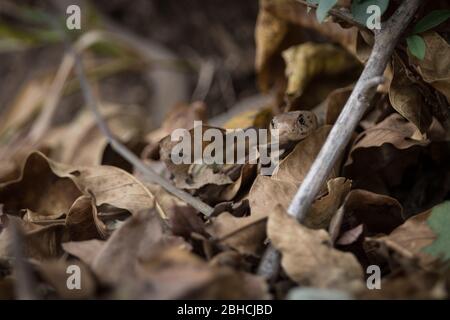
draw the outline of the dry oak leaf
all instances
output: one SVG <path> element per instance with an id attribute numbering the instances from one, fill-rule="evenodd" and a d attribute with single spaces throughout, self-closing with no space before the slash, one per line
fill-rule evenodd
<path id="1" fill-rule="evenodd" d="M 112 158 L 108 140 L 105 136 L 99 129 L 91 110 L 82 110 L 70 125 L 56 128 L 49 132 L 46 137 L 44 143 L 52 148 L 51 158 L 61 162 L 79 166 L 90 166 L 99 165 L 107 163 L 118 163 L 118 159 L 108 159 Z M 112 104 L 102 104 L 100 110 L 105 120 L 117 139 L 128 145 L 133 146 L 139 138 L 140 134 L 146 129 L 141 110 L 135 106 L 123 106 Z M 115 155 L 115 158 L 120 157 Z"/>
<path id="2" fill-rule="evenodd" d="M 93 196 L 96 206 L 100 206 L 106 204 L 129 211 L 132 215 L 142 210 L 153 208 L 154 204 L 154 197 L 143 184 L 130 174 L 123 170 L 112 166 L 99 166 L 81 167 L 67 165 L 55 162 L 46 158 L 41 153 L 35 153 L 30 156 L 36 157 L 40 157 L 47 161 L 53 170 L 58 176 L 71 179 L 84 194 Z"/>
<path id="3" fill-rule="evenodd" d="M 173 176 L 175 185 L 179 188 L 195 191 L 198 196 L 209 203 L 215 203 L 232 200 L 243 186 L 255 176 L 256 164 L 251 164 L 245 159 L 244 164 L 228 163 L 225 161 L 229 155 L 236 156 L 230 152 L 236 151 L 237 145 L 232 138 L 235 133 L 240 133 L 233 130 L 227 131 L 220 128 L 215 128 L 203 125 L 190 130 L 188 136 L 185 136 L 178 141 L 172 141 L 170 135 L 161 140 L 160 145 L 160 157 L 169 171 Z M 199 154 L 195 151 L 196 141 L 193 141 L 198 134 L 202 134 L 209 129 L 218 129 L 221 133 L 224 144 L 215 144 L 202 139 L 203 143 Z M 207 147 L 209 151 L 214 150 L 216 155 L 221 155 L 223 164 L 213 164 L 209 165 L 202 163 L 197 164 L 194 158 L 196 156 L 202 156 Z M 179 152 L 186 156 L 190 155 L 190 164 L 175 164 L 172 160 L 172 152 L 178 152 L 173 148 L 178 148 Z M 248 159 L 249 152 L 246 149 L 246 155 Z M 231 146 L 226 144 L 231 142 Z"/>
<path id="4" fill-rule="evenodd" d="M 255 31 L 256 51 L 255 64 L 255 68 L 258 74 L 258 80 L 259 86 L 263 92 L 269 90 L 271 83 L 271 77 L 273 72 L 272 67 L 272 62 L 275 55 L 280 53 L 280 48 L 288 30 L 288 23 L 277 17 L 273 14 L 263 8 L 261 8 L 258 14 Z"/>
<path id="5" fill-rule="evenodd" d="M 96 281 L 90 269 L 84 264 L 78 261 L 48 260 L 35 265 L 37 270 L 42 279 L 54 289 L 58 299 L 94 299 L 97 288 Z M 79 267 L 81 275 L 80 280 L 80 289 L 74 290 L 68 288 L 67 284 L 69 267 L 74 265 Z"/>
<path id="6" fill-rule="evenodd" d="M 137 263 L 146 259 L 156 250 L 161 250 L 169 246 L 178 246 L 182 248 L 189 248 L 190 246 L 180 238 L 169 235 L 164 232 L 161 220 L 154 210 L 144 210 L 127 219 L 118 229 L 114 231 L 108 241 L 102 242 L 95 240 L 72 242 L 63 244 L 64 250 L 77 257 L 90 266 L 94 272 L 103 282 L 114 284 L 128 280 L 133 281 L 137 276 Z M 110 261 L 114 261 L 113 265 Z"/>
<path id="7" fill-rule="evenodd" d="M 320 77 L 336 76 L 343 73 L 356 69 L 359 65 L 355 59 L 348 53 L 344 50 L 331 44 L 318 44 L 310 42 L 288 48 L 282 53 L 286 66 L 285 74 L 288 79 L 288 85 L 286 91 L 287 95 L 291 100 L 301 96 L 312 79 Z"/>
<path id="8" fill-rule="evenodd" d="M 366 189 L 380 193 L 384 193 L 383 184 L 392 185 L 400 184 L 404 172 L 408 167 L 417 162 L 420 148 L 425 147 L 429 144 L 429 140 L 422 140 L 421 135 L 416 126 L 402 117 L 401 115 L 394 113 L 378 124 L 361 133 L 355 140 L 344 168 L 345 176 L 353 180 L 356 188 Z"/>
<path id="9" fill-rule="evenodd" d="M 366 228 L 364 229 L 370 234 L 376 234 L 380 233 L 389 234 L 393 230 L 404 222 L 403 213 L 403 209 L 400 203 L 394 198 L 384 195 L 374 193 L 369 191 L 359 189 L 355 189 L 350 191 L 343 204 L 343 210 L 347 220 L 351 219 L 354 228 L 362 223 Z"/>
<path id="10" fill-rule="evenodd" d="M 59 257 L 63 251 L 60 246 L 61 242 L 65 240 L 64 225 L 62 224 L 55 224 L 47 226 L 42 226 L 26 221 L 14 216 L 7 215 L 6 217 L 0 225 L 0 258 L 9 257 L 14 256 L 13 247 L 14 236 L 12 227 L 9 225 L 13 222 L 18 226 L 23 235 L 24 241 L 24 255 L 31 258 L 41 261 L 46 259 Z"/>
<path id="11" fill-rule="evenodd" d="M 239 113 L 229 119 L 223 124 L 223 128 L 228 129 L 237 129 L 254 127 L 255 128 L 263 128 L 261 129 L 268 128 L 269 123 L 273 117 L 272 107 L 266 107 L 264 108 L 258 108 L 242 112 Z"/>
<path id="12" fill-rule="evenodd" d="M 326 102 L 326 107 L 325 124 L 329 125 L 333 125 L 338 118 L 350 95 L 353 90 L 353 86 L 347 86 L 349 87 L 340 88 L 335 90 L 328 95 Z"/>
<path id="13" fill-rule="evenodd" d="M 410 72 L 398 55 L 394 55 L 393 60 L 393 66 L 394 74 L 389 91 L 389 99 L 394 109 L 411 122 L 415 124 L 418 129 L 423 133 L 425 133 L 431 124 L 432 118 L 429 106 L 427 105 L 424 97 L 420 91 L 420 87 L 408 74 Z"/>
<path id="14" fill-rule="evenodd" d="M 140 263 L 140 271 L 144 281 L 148 284 L 137 296 L 152 299 L 259 299 L 269 299 L 268 286 L 265 280 L 261 277 L 227 267 L 219 266 L 211 266 L 198 257 L 187 251 L 175 247 L 171 247 L 166 250 L 157 252 L 149 259 Z"/>
<path id="15" fill-rule="evenodd" d="M 193 254 L 189 252 L 190 246 L 181 239 L 165 233 L 160 220 L 154 211 L 146 211 L 130 218 L 117 230 L 113 234 L 107 242 L 101 242 L 94 240 L 89 241 L 65 243 L 63 246 L 66 251 L 76 256 L 89 265 L 100 280 L 111 285 L 115 290 L 112 297 L 119 298 L 162 299 L 261 299 L 268 298 L 267 285 L 263 279 L 256 276 L 234 270 L 230 268 L 211 266 Z"/>
<path id="16" fill-rule="evenodd" d="M 143 158 L 153 157 L 157 154 L 159 147 L 159 142 L 165 137 L 177 129 L 191 129 L 194 125 L 194 121 L 202 121 L 203 123 L 207 123 L 207 106 L 202 102 L 198 101 L 190 104 L 180 103 L 174 106 L 166 115 L 164 120 L 159 128 L 148 133 L 144 139 L 148 144 L 143 152 Z"/>
<path id="17" fill-rule="evenodd" d="M 393 231 L 390 235 L 375 239 L 373 241 L 384 245 L 398 253 L 402 256 L 411 259 L 416 258 L 420 260 L 422 264 L 426 266 L 436 260 L 431 256 L 421 250 L 431 244 L 436 238 L 436 236 L 426 222 L 429 217 L 431 212 L 425 212 L 427 213 L 420 214 L 409 219 L 402 225 Z"/>
<path id="18" fill-rule="evenodd" d="M 92 216 L 99 232 L 102 237 L 107 237 L 111 231 L 100 218 L 97 210 L 101 211 L 105 217 L 107 212 L 125 211 L 134 214 L 141 210 L 154 207 L 154 197 L 143 184 L 130 174 L 118 168 L 110 166 L 102 166 L 82 167 L 66 165 L 52 161 L 40 153 L 36 152 L 29 155 L 25 163 L 21 177 L 16 180 L 0 185 L 0 203 L 4 203 L 4 212 L 19 215 L 23 210 L 27 210 L 26 220 L 39 221 L 43 223 L 47 220 L 62 218 L 65 214 L 70 233 L 75 236 L 74 240 L 89 237 L 85 234 L 80 234 L 92 229 L 81 230 L 78 226 L 74 228 L 74 224 L 90 225 Z M 78 199 L 83 195 L 93 200 L 90 204 L 88 199 Z M 82 202 L 75 203 L 77 199 Z"/>
<path id="19" fill-rule="evenodd" d="M 357 259 L 350 253 L 339 251 L 333 248 L 329 234 L 324 230 L 312 230 L 298 223 L 293 217 L 289 216 L 281 206 L 277 206 L 274 211 L 270 214 L 267 227 L 268 236 L 274 246 L 281 252 L 282 256 L 281 264 L 289 277 L 300 285 L 305 286 L 321 288 L 340 289 L 349 292 L 354 292 L 360 290 L 363 285 L 363 271 Z"/>
<path id="20" fill-rule="evenodd" d="M 328 20 L 322 23 L 319 22 L 314 14 L 309 14 L 307 6 L 294 0 L 263 0 L 260 2 L 261 10 L 266 10 L 274 15 L 283 21 L 299 26 L 306 29 L 313 29 L 334 42 L 338 43 L 348 51 L 356 56 L 356 47 L 358 31 L 357 27 L 345 28 L 338 23 Z"/>
<path id="21" fill-rule="evenodd" d="M 29 210 L 40 216 L 41 218 L 46 216 L 50 218 L 59 217 L 67 213 L 74 202 L 82 193 L 71 179 L 67 177 L 61 177 L 53 171 L 50 164 L 45 156 L 40 153 L 32 153 L 26 159 L 19 178 L 7 182 L 0 185 L 0 202 L 4 205 L 3 209 L 5 213 L 19 215 L 22 210 Z"/>
<path id="22" fill-rule="evenodd" d="M 422 35 L 423 38 L 426 44 L 426 54 L 424 59 L 420 60 L 411 55 L 409 51 L 408 52 L 411 63 L 416 66 L 417 69 L 424 81 L 432 85 L 437 90 L 446 96 L 449 103 L 450 103 L 450 44 L 436 32 L 429 32 Z"/>
<path id="23" fill-rule="evenodd" d="M 450 209 L 450 202 L 447 201 L 409 219 L 387 236 L 382 237 L 370 240 L 387 247 L 406 259 L 416 259 L 422 267 L 432 269 L 436 260 L 448 261 L 450 257 L 448 229 L 448 225 Z"/>
<path id="24" fill-rule="evenodd" d="M 272 177 L 277 180 L 280 180 L 284 182 L 289 182 L 298 185 L 303 181 L 311 166 L 323 145 L 331 129 L 331 126 L 322 126 L 305 139 L 299 142 L 294 149 L 285 159 L 281 160 L 278 166 L 275 170 Z M 328 178 L 329 179 L 339 176 L 340 159 L 333 168 Z M 324 186 L 324 192 L 326 187 Z"/>
<path id="25" fill-rule="evenodd" d="M 223 185 L 231 184 L 233 181 L 226 173 L 222 172 L 212 165 L 208 166 L 206 165 L 194 164 L 194 156 L 197 156 L 194 149 L 196 141 L 194 141 L 195 131 L 199 129 L 199 127 L 195 128 L 189 129 L 189 136 L 182 138 L 185 139 L 192 138 L 189 146 L 186 141 L 186 149 L 190 146 L 189 150 L 180 149 L 180 153 L 187 157 L 186 152 L 191 156 L 189 163 L 192 164 L 175 164 L 172 160 L 172 152 L 175 152 L 173 148 L 186 140 L 174 141 L 173 142 L 170 134 L 160 141 L 160 158 L 165 164 L 167 168 L 174 177 L 175 184 L 178 188 L 189 189 L 198 189 L 208 184 Z M 220 130 L 225 138 L 225 130 L 203 125 L 201 127 L 201 137 L 203 133 L 210 128 Z M 211 143 L 202 138 L 201 156 L 207 146 L 211 144 Z"/>
<path id="26" fill-rule="evenodd" d="M 16 97 L 14 102 L 3 112 L 0 121 L 0 137 L 3 137 L 8 134 L 15 132 L 32 121 L 34 116 L 38 113 L 42 106 L 51 85 L 51 81 L 53 76 L 50 72 L 48 74 L 34 78 L 23 85 Z"/>
<path id="27" fill-rule="evenodd" d="M 448 299 L 448 291 L 446 288 L 446 284 L 448 281 L 448 277 L 444 274 L 430 270 L 417 269 L 407 272 L 398 272 L 389 276 L 385 277 L 381 279 L 381 286 L 382 290 L 371 290 L 367 289 L 357 294 L 355 298 L 362 300 L 376 300 L 380 299 L 385 300 L 439 300 Z"/>

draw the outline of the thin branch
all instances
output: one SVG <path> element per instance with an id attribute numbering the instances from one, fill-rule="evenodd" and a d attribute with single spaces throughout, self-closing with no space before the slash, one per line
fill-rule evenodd
<path id="1" fill-rule="evenodd" d="M 191 101 L 204 101 L 210 90 L 213 80 L 215 71 L 215 67 L 214 62 L 210 60 L 205 61 L 200 63 L 200 67 L 197 84 L 191 97 Z"/>
<path id="2" fill-rule="evenodd" d="M 305 219 L 313 202 L 327 179 L 335 164 L 344 152 L 356 127 L 367 110 L 376 92 L 375 86 L 381 83 L 382 77 L 397 44 L 406 28 L 421 4 L 421 0 L 405 0 L 387 22 L 383 25 L 381 30 L 375 33 L 375 43 L 370 57 L 353 91 L 309 171 L 298 190 L 288 209 L 288 213 L 302 223 Z M 279 266 L 279 258 L 272 254 L 261 261 L 261 265 Z M 278 272 L 275 268 L 265 273 L 271 278 Z M 270 245 L 267 250 L 274 250 Z M 270 263 L 265 259 L 273 259 Z"/>
<path id="3" fill-rule="evenodd" d="M 329 11 L 329 15 L 330 15 L 343 21 L 360 29 L 367 29 L 367 27 L 354 19 L 350 13 L 346 10 L 334 9 L 334 8 Z M 306 6 L 310 8 L 317 9 L 319 5 L 315 4 L 309 3 L 307 1 L 303 0 L 296 0 L 297 2 Z"/>
<path id="4" fill-rule="evenodd" d="M 177 188 L 169 181 L 159 175 L 145 164 L 124 145 L 115 138 L 102 116 L 97 105 L 97 102 L 92 91 L 84 72 L 84 69 L 79 54 L 71 46 L 70 49 L 72 55 L 73 55 L 75 63 L 75 70 L 80 83 L 81 90 L 86 103 L 93 113 L 95 117 L 98 126 L 101 131 L 106 137 L 112 148 L 154 183 L 158 184 L 168 192 L 174 195 L 190 205 L 194 208 L 202 213 L 206 216 L 210 216 L 213 212 L 213 208 L 205 203 L 186 192 Z"/>
<path id="5" fill-rule="evenodd" d="M 324 183 L 325 183 L 338 158 L 343 154 L 354 130 L 368 108 L 373 97 L 376 91 L 376 87 L 384 83 L 384 76 L 375 76 L 373 78 L 366 80 L 360 78 L 357 84 L 358 88 L 355 88 L 352 94 L 338 119 L 310 170 L 298 190 L 288 209 L 288 213 L 293 216 L 301 223 L 305 220 L 308 211 Z M 353 96 L 354 102 L 351 109 L 347 107 Z"/>

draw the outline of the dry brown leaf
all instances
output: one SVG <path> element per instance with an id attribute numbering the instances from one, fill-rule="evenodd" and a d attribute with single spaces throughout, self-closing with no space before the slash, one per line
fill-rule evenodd
<path id="1" fill-rule="evenodd" d="M 397 200 L 391 197 L 374 193 L 366 190 L 355 189 L 355 190 L 350 191 L 345 200 L 343 205 L 345 216 L 349 219 L 354 220 L 353 225 L 355 226 L 362 224 L 366 227 L 366 231 L 370 234 L 376 234 L 381 233 L 388 234 L 393 230 L 404 222 L 403 214 L 403 208 Z"/>
<path id="2" fill-rule="evenodd" d="M 272 107 L 267 107 L 265 108 L 252 110 L 243 112 L 238 114 L 225 122 L 223 126 L 226 129 L 238 129 L 254 127 L 255 128 L 268 128 L 268 127 L 273 116 Z"/>
<path id="3" fill-rule="evenodd" d="M 328 192 L 316 199 L 312 206 L 311 211 L 305 219 L 304 224 L 306 226 L 313 229 L 327 228 L 336 212 L 350 190 L 352 185 L 351 181 L 341 177 L 328 180 L 327 185 Z"/>
<path id="4" fill-rule="evenodd" d="M 113 160 L 107 138 L 100 130 L 92 113 L 90 110 L 83 110 L 68 126 L 58 127 L 51 130 L 46 137 L 43 144 L 50 146 L 52 150 L 51 157 L 63 163 L 81 166 L 89 166 L 105 164 L 115 164 L 118 166 L 121 156 L 114 154 Z M 132 148 L 137 146 L 137 142 L 141 133 L 145 130 L 145 120 L 140 109 L 134 106 L 123 106 L 112 104 L 101 104 L 101 112 L 105 120 L 115 137 Z"/>
<path id="5" fill-rule="evenodd" d="M 182 206 L 174 206 L 170 212 L 168 216 L 171 232 L 176 236 L 180 236 L 187 240 L 190 238 L 193 233 L 205 236 L 207 236 L 204 223 L 197 213 L 196 210 L 189 206 L 184 205 Z"/>
<path id="6" fill-rule="evenodd" d="M 422 133 L 426 132 L 430 125 L 432 120 L 430 109 L 426 103 L 424 97 L 421 93 L 420 88 L 411 78 L 408 74 L 409 72 L 406 66 L 397 55 L 394 55 L 393 64 L 394 76 L 390 86 L 389 95 L 390 101 L 394 109 L 407 119 L 416 125 L 416 126 Z"/>
<path id="7" fill-rule="evenodd" d="M 150 259 L 141 263 L 139 269 L 146 286 L 140 285 L 142 289 L 138 291 L 137 297 L 143 297 L 149 299 L 263 299 L 268 299 L 269 297 L 267 284 L 263 278 L 243 272 L 237 271 L 227 267 L 214 267 L 210 266 L 195 256 L 186 251 L 172 247 L 167 250 L 158 252 Z"/>
<path id="8" fill-rule="evenodd" d="M 68 178 L 75 183 L 81 192 L 86 195 L 91 196 L 95 199 L 95 205 L 98 207 L 105 204 L 129 211 L 132 215 L 140 211 L 154 207 L 154 197 L 143 184 L 130 174 L 125 171 L 113 166 L 102 166 L 80 167 L 58 163 L 44 157 L 42 154 L 34 153 L 29 157 L 37 158 L 41 158 L 40 161 L 44 160 L 50 165 L 53 171 L 61 178 Z"/>
<path id="9" fill-rule="evenodd" d="M 17 217 L 8 215 L 0 230 L 0 258 L 14 257 L 14 253 L 12 245 L 14 240 L 13 234 L 13 230 L 9 223 L 14 222 L 19 228 L 19 232 L 22 232 L 24 239 L 24 254 L 28 257 L 38 260 L 42 260 L 59 257 L 62 253 L 61 242 L 64 241 L 64 224 L 55 224 L 47 226 L 40 226 L 23 220 Z"/>
<path id="10" fill-rule="evenodd" d="M 207 107 L 203 102 L 194 102 L 190 104 L 181 103 L 174 106 L 167 114 L 160 127 L 146 135 L 145 140 L 148 144 L 143 153 L 145 158 L 150 157 L 154 157 L 157 152 L 158 152 L 160 140 L 169 135 L 176 129 L 191 129 L 194 125 L 194 121 L 201 121 L 206 124 L 207 122 L 207 115 L 206 117 Z"/>
<path id="11" fill-rule="evenodd" d="M 273 73 L 272 61 L 275 55 L 280 52 L 280 47 L 285 37 L 288 30 L 288 24 L 271 13 L 262 7 L 259 12 L 256 24 L 255 35 L 256 47 L 255 68 L 258 73 L 258 79 L 259 85 L 262 91 L 268 91 L 273 81 L 272 71 Z"/>
<path id="12" fill-rule="evenodd" d="M 114 298 L 167 299 L 193 299 L 210 298 L 237 299 L 250 298 L 259 299 L 268 298 L 267 286 L 262 278 L 233 270 L 227 267 L 218 267 L 210 266 L 199 258 L 189 252 L 189 245 L 180 239 L 164 232 L 160 220 L 154 211 L 146 211 L 130 218 L 117 230 L 105 244 L 94 241 L 65 243 L 64 248 L 73 255 L 77 256 L 91 266 L 97 276 L 104 282 L 115 285 L 119 290 L 114 293 Z"/>
<path id="13" fill-rule="evenodd" d="M 46 76 L 33 79 L 23 85 L 14 102 L 1 117 L 0 124 L 0 136 L 13 133 L 32 120 L 32 117 L 39 111 L 42 106 L 42 103 L 49 89 L 51 82 L 51 75 L 46 75 Z"/>
<path id="14" fill-rule="evenodd" d="M 290 182 L 298 185 L 302 182 L 319 152 L 331 129 L 331 126 L 323 126 L 306 138 L 298 143 L 293 151 L 284 159 L 280 163 L 273 175 L 273 178 L 279 180 L 286 182 Z M 339 176 L 339 171 L 340 161 L 337 162 L 328 179 Z"/>
<path id="15" fill-rule="evenodd" d="M 100 225 L 97 221 L 97 209 L 92 198 L 88 196 L 80 196 L 73 204 L 69 211 L 65 220 L 65 225 L 67 229 L 68 237 L 73 241 L 81 241 L 96 238 L 100 236 L 106 237 L 106 232 L 100 229 L 99 231 Z"/>
<path id="16" fill-rule="evenodd" d="M 272 243 L 282 253 L 282 266 L 290 278 L 303 286 L 308 286 L 320 288 L 326 288 L 339 289 L 351 292 L 359 290 L 362 286 L 363 274 L 362 269 L 359 263 L 351 253 L 341 252 L 333 248 L 330 238 L 327 232 L 323 230 L 312 230 L 298 223 L 294 218 L 289 216 L 281 206 L 277 206 L 269 217 L 267 228 L 268 236 Z"/>
<path id="17" fill-rule="evenodd" d="M 446 289 L 446 276 L 437 272 L 428 271 L 419 269 L 412 272 L 402 272 L 388 277 L 382 278 L 381 283 L 382 290 L 369 290 L 367 289 L 357 294 L 358 299 L 368 300 L 369 299 L 375 300 L 379 299 L 386 300 L 428 300 L 432 299 L 439 300 L 448 299 L 448 294 Z"/>
<path id="18" fill-rule="evenodd" d="M 43 280 L 55 290 L 58 298 L 63 299 L 91 299 L 95 297 L 96 289 L 96 282 L 92 273 L 86 265 L 77 261 L 47 260 L 37 265 L 37 269 Z M 70 290 L 67 285 L 68 275 L 67 271 L 69 267 L 74 265 L 80 268 L 80 289 L 74 290 Z"/>
<path id="19" fill-rule="evenodd" d="M 45 156 L 39 153 L 32 153 L 26 160 L 22 170 L 21 176 L 17 179 L 0 185 L 0 201 L 4 206 L 5 213 L 19 215 L 21 210 L 30 210 L 40 216 L 58 217 L 64 214 L 67 214 L 74 201 L 82 194 L 75 184 L 71 179 L 58 176 L 52 169 Z"/>
<path id="20" fill-rule="evenodd" d="M 106 238 L 116 226 L 117 221 L 122 220 L 130 214 L 134 214 L 141 210 L 154 207 L 154 197 L 142 183 L 128 173 L 118 168 L 110 166 L 78 167 L 55 162 L 36 152 L 31 154 L 25 163 L 22 175 L 19 179 L 0 186 L 0 203 L 4 204 L 5 213 L 20 215 L 26 212 L 24 219 L 46 225 L 55 223 L 66 225 L 68 233 L 75 237 L 73 240 L 88 239 L 96 236 L 95 227 L 102 238 Z M 35 185 L 37 180 L 41 185 Z"/>
<path id="21" fill-rule="evenodd" d="M 213 128 L 220 130 L 223 135 L 223 150 L 222 152 L 224 164 L 216 164 L 208 165 L 203 163 L 199 164 L 194 163 L 193 157 L 196 155 L 194 151 L 194 129 L 189 130 L 191 141 L 191 164 L 174 164 L 171 157 L 172 149 L 180 142 L 176 141 L 171 141 L 170 135 L 160 141 L 160 157 L 174 178 L 175 185 L 179 188 L 195 191 L 199 197 L 210 203 L 215 203 L 232 200 L 240 190 L 248 181 L 254 177 L 256 168 L 256 164 L 251 164 L 247 161 L 243 164 L 229 164 L 225 163 L 226 155 L 231 150 L 235 150 L 237 144 L 227 145 L 226 135 L 232 133 L 220 128 Z M 201 140 L 203 142 L 201 154 L 211 142 Z M 204 131 L 214 127 L 201 126 L 202 136 Z"/>
<path id="22" fill-rule="evenodd" d="M 384 184 L 394 185 L 399 183 L 406 169 L 410 166 L 418 161 L 419 147 L 424 147 L 428 145 L 430 141 L 419 138 L 420 134 L 414 124 L 411 123 L 398 114 L 392 114 L 384 120 L 376 125 L 361 133 L 355 140 L 344 168 L 345 176 L 350 178 L 354 181 L 357 188 L 360 188 L 360 183 L 363 183 L 364 188 L 379 193 L 386 194 L 385 188 Z"/>
<path id="23" fill-rule="evenodd" d="M 432 85 L 437 90 L 446 96 L 446 98 L 450 104 L 450 47 L 449 43 L 436 32 L 428 32 L 422 35 L 422 36 L 426 44 L 426 54 L 424 59 L 420 60 L 411 55 L 409 51 L 408 52 L 411 63 L 416 66 L 424 81 Z"/>
<path id="24" fill-rule="evenodd" d="M 284 59 L 286 64 L 286 75 L 288 82 L 286 93 L 288 97 L 291 101 L 303 95 L 308 85 L 312 79 L 320 77 L 330 77 L 345 73 L 357 68 L 358 64 L 352 56 L 344 50 L 330 44 L 317 44 L 309 42 L 296 46 L 292 47 L 282 53 Z"/>
<path id="25" fill-rule="evenodd" d="M 339 24 L 332 21 L 327 21 L 323 23 L 318 22 L 314 14 L 309 14 L 306 6 L 294 0 L 261 0 L 261 7 L 270 12 L 280 19 L 289 23 L 300 26 L 306 29 L 313 29 L 331 40 L 331 41 L 339 43 L 342 47 L 346 48 L 349 52 L 356 55 L 356 42 L 358 33 L 358 29 L 356 27 L 348 28 L 344 28 Z"/>
<path id="26" fill-rule="evenodd" d="M 423 268 L 429 266 L 437 259 L 422 250 L 431 244 L 436 240 L 437 236 L 429 226 L 427 221 L 431 214 L 431 210 L 420 214 L 409 219 L 387 236 L 382 237 L 370 240 L 386 247 L 396 252 L 407 259 L 418 259 Z"/>
<path id="27" fill-rule="evenodd" d="M 104 246 L 106 241 L 94 239 L 90 240 L 71 242 L 67 242 L 62 244 L 62 248 L 68 253 L 78 258 L 89 266 L 92 266 L 97 255 L 102 250 Z"/>
<path id="28" fill-rule="evenodd" d="M 170 134 L 160 141 L 160 155 L 161 159 L 165 164 L 167 168 L 174 177 L 175 185 L 180 188 L 184 188 L 197 189 L 202 187 L 205 185 L 213 182 L 217 185 L 229 184 L 233 182 L 227 175 L 220 172 L 212 166 L 201 165 L 197 164 L 174 164 L 171 157 L 172 149 L 180 142 L 171 140 L 171 136 Z M 194 162 L 193 158 L 195 155 L 193 150 L 195 141 L 194 140 L 194 129 L 190 129 L 189 132 L 191 139 L 191 159 L 190 163 Z M 204 149 L 209 143 L 202 140 L 202 154 Z M 202 136 L 204 131 L 214 127 L 202 126 Z M 225 136 L 225 130 L 218 128 L 213 128 L 220 130 Z"/>
<path id="29" fill-rule="evenodd" d="M 156 249 L 161 250 L 167 246 L 178 246 L 182 248 L 189 248 L 189 245 L 180 238 L 165 234 L 162 227 L 162 223 L 155 211 L 142 211 L 128 219 L 116 230 L 105 244 L 101 247 L 93 261 L 91 266 L 96 275 L 103 281 L 107 283 L 116 283 L 124 281 L 128 278 L 132 279 L 136 277 L 136 265 L 139 260 L 144 260 Z M 112 265 L 111 261 L 116 261 Z M 72 255 L 75 252 L 71 250 Z M 88 256 L 89 260 L 93 259 Z M 92 241 L 88 244 L 92 245 Z"/>
<path id="30" fill-rule="evenodd" d="M 326 109 L 325 124 L 329 125 L 333 125 L 336 121 L 340 113 L 348 99 L 353 89 L 353 86 L 337 89 L 330 93 L 326 101 Z"/>

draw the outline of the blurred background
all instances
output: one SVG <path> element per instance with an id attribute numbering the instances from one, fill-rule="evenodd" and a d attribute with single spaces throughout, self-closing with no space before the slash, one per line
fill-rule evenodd
<path id="1" fill-rule="evenodd" d="M 84 52 L 89 77 L 95 80 L 100 97 L 106 101 L 119 104 L 134 104 L 144 108 L 148 114 L 150 125 L 155 126 L 160 123 L 165 113 L 178 102 L 187 102 L 193 100 L 206 101 L 209 118 L 230 108 L 240 99 L 254 95 L 256 91 L 254 68 L 254 29 L 258 8 L 258 1 L 200 0 L 96 0 L 77 1 L 55 0 L 0 0 L 0 109 L 2 113 L 18 99 L 39 99 L 40 90 L 23 87 L 31 79 L 49 80 L 61 63 L 64 53 L 64 42 L 56 30 L 51 25 L 52 18 L 62 25 L 66 19 L 65 9 L 71 4 L 79 4 L 82 14 L 82 35 L 97 30 L 110 31 L 121 36 L 119 40 L 101 35 Z M 83 102 L 76 83 L 72 81 L 65 90 L 54 120 L 59 124 L 69 120 Z M 28 92 L 26 97 L 16 95 L 20 90 Z M 78 36 L 71 31 L 74 39 Z M 29 95 L 30 90 L 37 96 Z"/>

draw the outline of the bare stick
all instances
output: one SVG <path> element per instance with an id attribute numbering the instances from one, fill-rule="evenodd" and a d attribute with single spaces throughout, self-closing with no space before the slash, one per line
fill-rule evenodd
<path id="1" fill-rule="evenodd" d="M 288 209 L 288 213 L 293 216 L 301 223 L 305 218 L 319 191 L 326 181 L 337 160 L 343 153 L 350 140 L 351 136 L 368 107 L 376 92 L 375 86 L 381 82 L 382 76 L 397 44 L 402 34 L 412 19 L 422 0 L 404 0 L 397 10 L 375 35 L 375 43 L 370 57 L 353 91 L 331 131 L 321 150 L 301 185 Z M 260 264 L 279 266 L 279 260 L 268 262 L 263 259 Z M 274 268 L 264 275 L 271 277 L 278 271 Z M 276 255 L 263 255 L 273 259 L 277 259 Z M 267 250 L 273 250 L 270 246 Z"/>
<path id="2" fill-rule="evenodd" d="M 200 63 L 200 67 L 197 84 L 191 97 L 191 101 L 204 101 L 210 90 L 213 81 L 215 70 L 215 66 L 212 60 L 208 60 Z"/>
<path id="3" fill-rule="evenodd" d="M 325 183 L 338 158 L 343 154 L 354 130 L 364 114 L 370 105 L 370 102 L 376 91 L 376 87 L 384 82 L 383 76 L 377 76 L 371 79 L 365 80 L 360 79 L 355 88 L 341 114 L 330 133 L 320 152 L 298 190 L 288 209 L 288 213 L 296 218 L 301 224 L 306 217 L 308 211 L 324 183 Z"/>
<path id="4" fill-rule="evenodd" d="M 213 212 L 213 208 L 205 203 L 186 192 L 177 188 L 169 181 L 159 175 L 146 165 L 124 145 L 115 138 L 103 118 L 98 108 L 96 99 L 95 99 L 85 75 L 82 63 L 78 53 L 72 48 L 70 49 L 75 61 L 75 68 L 82 92 L 86 103 L 93 113 L 97 122 L 98 127 L 106 137 L 112 148 L 133 165 L 136 169 L 140 171 L 153 182 L 161 186 L 168 192 L 176 196 L 206 216 L 210 216 Z"/>

